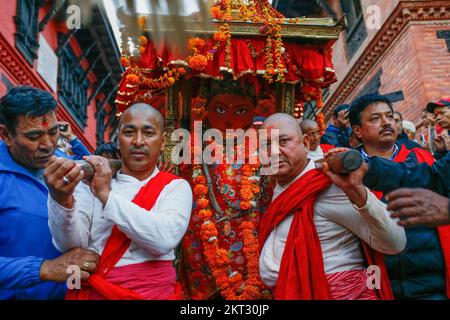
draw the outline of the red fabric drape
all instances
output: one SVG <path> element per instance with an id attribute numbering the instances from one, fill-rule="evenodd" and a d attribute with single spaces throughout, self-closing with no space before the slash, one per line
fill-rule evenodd
<path id="1" fill-rule="evenodd" d="M 286 69 L 286 81 L 290 82 L 309 81 L 320 87 L 325 87 L 336 81 L 336 76 L 333 69 L 332 58 L 332 50 L 326 45 L 303 45 L 286 42 L 284 43 L 285 53 L 282 60 L 282 67 Z M 231 40 L 230 59 L 228 68 L 226 68 L 226 53 L 225 44 L 218 48 L 213 60 L 209 61 L 207 68 L 201 73 L 211 77 L 219 77 L 221 70 L 227 69 L 237 77 L 250 73 L 253 74 L 265 72 L 266 68 L 264 49 L 266 45 L 266 40 L 263 37 L 259 38 L 236 38 Z M 167 67 L 173 64 L 178 64 L 186 58 L 178 48 L 168 47 L 166 43 L 161 43 L 155 46 L 150 40 L 146 46 L 146 51 L 141 57 L 138 63 L 139 67 L 145 69 L 159 69 L 163 67 Z M 201 53 L 206 55 L 214 46 L 216 42 L 212 39 L 204 39 L 206 43 Z"/>
<path id="2" fill-rule="evenodd" d="M 281 56 L 280 66 L 275 60 L 273 68 L 281 68 L 288 83 L 301 83 L 299 97 L 300 101 L 318 100 L 322 88 L 328 87 L 337 80 L 332 61 L 332 51 L 330 47 L 331 43 L 319 45 L 303 44 L 284 42 L 285 53 Z M 236 79 L 248 75 L 253 76 L 265 74 L 267 68 L 266 61 L 266 40 L 263 36 L 255 38 L 231 38 L 229 61 L 227 61 L 226 47 L 223 43 L 219 48 L 214 49 L 215 41 L 211 39 L 204 39 L 205 44 L 199 53 L 206 55 L 214 50 L 214 58 L 208 61 L 206 68 L 200 72 L 188 68 L 186 77 L 202 75 L 202 77 L 223 78 L 223 71 L 231 72 Z M 149 40 L 143 52 L 136 63 L 141 72 L 148 77 L 158 79 L 167 68 L 180 66 L 188 67 L 187 54 L 182 52 L 179 47 L 170 46 L 164 42 L 156 44 Z M 126 70 L 119 85 L 117 101 L 119 111 L 123 112 L 129 104 L 135 101 L 148 100 L 142 96 L 150 91 L 148 84 L 141 83 L 137 86 L 127 80 L 127 75 L 135 73 L 134 67 Z M 257 94 L 262 90 L 259 81 L 255 81 L 255 90 Z"/>
<path id="3" fill-rule="evenodd" d="M 114 226 L 110 236 L 107 241 L 99 262 L 98 270 L 95 274 L 91 275 L 81 290 L 68 290 L 65 300 L 88 300 L 90 295 L 90 290 L 95 290 L 109 300 L 142 300 L 143 298 L 132 291 L 109 282 L 104 278 L 114 267 L 126 251 L 130 245 L 131 241 L 123 232 L 119 230 L 117 226 Z M 156 176 L 149 181 L 144 187 L 142 187 L 132 202 L 147 210 L 151 210 L 164 187 L 174 180 L 180 178 L 172 174 L 165 172 L 159 172 Z"/>
<path id="4" fill-rule="evenodd" d="M 276 299 L 299 300 L 317 300 L 332 299 L 328 283 L 325 275 L 322 252 L 318 235 L 314 223 L 314 206 L 319 194 L 331 185 L 330 179 L 325 175 L 317 170 L 311 170 L 295 182 L 274 200 L 262 218 L 260 224 L 259 242 L 261 251 L 267 238 L 274 228 L 289 215 L 293 214 L 294 216 L 289 232 L 281 262 L 275 296 Z M 384 260 L 382 255 L 375 252 L 368 246 L 363 244 L 363 251 L 369 264 L 374 264 L 381 267 L 382 284 L 379 296 L 383 299 L 393 299 L 387 272 L 383 272 L 384 266 Z"/>

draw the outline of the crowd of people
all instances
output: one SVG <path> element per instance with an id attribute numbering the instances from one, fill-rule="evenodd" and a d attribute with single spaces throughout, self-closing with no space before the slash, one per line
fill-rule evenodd
<path id="1" fill-rule="evenodd" d="M 322 137 L 317 122 L 310 120 L 298 121 L 288 114 L 276 113 L 263 120 L 262 129 L 277 129 L 269 151 L 280 160 L 270 165 L 277 167 L 272 201 L 261 217 L 258 229 L 260 278 L 276 299 L 310 299 L 363 300 L 394 299 L 447 300 L 450 296 L 450 98 L 428 103 L 422 115 L 428 134 L 428 145 L 415 141 L 415 127 L 396 111 L 385 96 L 370 94 L 335 109 L 331 123 Z M 180 288 L 174 263 L 177 249 L 189 227 L 193 205 L 193 189 L 189 182 L 162 168 L 159 159 L 167 141 L 163 115 L 148 104 L 134 104 L 122 114 L 119 122 L 117 143 L 102 144 L 92 156 L 74 134 L 68 123 L 58 122 L 56 115 L 57 103 L 49 92 L 27 87 L 18 87 L 10 90 L 0 101 L 0 299 L 67 299 L 71 300 L 178 299 Z M 337 174 L 325 164 L 320 170 L 315 168 L 315 161 L 349 149 L 357 150 L 364 160 L 363 165 L 349 174 Z M 68 288 L 66 281 L 71 275 L 68 271 L 72 267 L 80 268 L 81 288 Z M 375 287 L 368 286 L 368 266 L 376 266 L 380 272 Z M 93 166 L 95 173 L 89 178 L 74 160 L 83 159 Z M 107 159 L 121 159 L 122 169 L 114 174 Z M 214 233 L 208 239 L 214 241 Z"/>

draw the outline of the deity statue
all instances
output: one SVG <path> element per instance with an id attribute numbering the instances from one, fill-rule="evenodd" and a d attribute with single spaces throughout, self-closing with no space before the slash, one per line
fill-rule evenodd
<path id="1" fill-rule="evenodd" d="M 257 239 L 257 230 L 261 214 L 270 203 L 272 188 L 269 177 L 261 176 L 259 163 L 251 164 L 249 160 L 249 146 L 245 144 L 245 163 L 221 163 L 193 165 L 189 173 L 191 182 L 194 193 L 194 205 L 190 225 L 182 242 L 181 275 L 185 299 L 212 299 L 216 298 L 233 299 L 261 299 L 270 297 L 270 293 L 264 286 L 259 277 L 259 259 Z M 206 129 L 218 129 L 225 135 L 226 129 L 251 129 L 256 112 L 257 102 L 251 90 L 252 86 L 233 81 L 213 81 L 206 99 Z"/>

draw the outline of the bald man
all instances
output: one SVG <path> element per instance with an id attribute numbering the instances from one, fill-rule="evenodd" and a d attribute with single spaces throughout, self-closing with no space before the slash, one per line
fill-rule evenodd
<path id="1" fill-rule="evenodd" d="M 329 151 L 335 147 L 327 144 L 321 144 L 320 142 L 322 137 L 320 131 L 319 127 L 316 121 L 307 119 L 300 122 L 300 127 L 303 133 L 309 136 L 310 144 L 308 155 L 309 158 L 314 161 L 321 159 L 323 159 L 325 154 Z"/>
<path id="2" fill-rule="evenodd" d="M 339 176 L 330 172 L 325 174 L 315 169 L 314 164 L 308 157 L 310 138 L 304 134 L 294 118 L 286 114 L 274 114 L 264 121 L 263 128 L 275 130 L 270 146 L 272 158 L 279 158 L 279 162 L 270 164 L 275 171 L 276 186 L 274 192 L 273 201 L 261 219 L 259 234 L 261 279 L 274 291 L 276 299 L 300 300 L 319 299 L 336 299 L 349 300 L 358 299 L 371 300 L 392 298 L 382 255 L 378 253 L 393 254 L 401 252 L 405 246 L 406 240 L 404 229 L 391 219 L 385 205 L 362 185 L 363 169 L 358 170 L 347 176 Z M 366 267 L 374 264 L 380 271 L 376 282 L 379 286 L 368 286 L 368 273 Z"/>
<path id="3" fill-rule="evenodd" d="M 101 255 L 98 271 L 90 277 L 88 283 L 83 283 L 81 290 L 69 290 L 66 299 L 109 299 L 113 300 L 130 299 L 169 299 L 173 298 L 176 281 L 176 275 L 173 263 L 175 256 L 174 251 L 186 231 L 190 218 L 192 202 L 192 194 L 189 183 L 169 173 L 160 172 L 156 166 L 159 155 L 163 151 L 166 139 L 163 124 L 163 118 L 157 110 L 146 104 L 137 104 L 132 106 L 123 113 L 120 119 L 118 141 L 123 168 L 113 177 L 107 159 L 97 156 L 84 157 L 95 168 L 95 173 L 89 184 L 79 183 L 83 176 L 82 170 L 74 162 L 60 158 L 52 158 L 45 171 L 45 177 L 51 196 L 49 200 L 49 224 L 55 246 L 63 252 L 75 247 L 89 248 Z M 89 268 L 89 261 L 85 261 L 84 267 Z"/>

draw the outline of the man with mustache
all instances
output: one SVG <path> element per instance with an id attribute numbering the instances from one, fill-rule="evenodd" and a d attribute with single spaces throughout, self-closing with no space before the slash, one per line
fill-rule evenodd
<path id="1" fill-rule="evenodd" d="M 75 248 L 62 256 L 54 246 L 48 225 L 47 203 L 48 193 L 43 176 L 44 167 L 54 153 L 59 136 L 59 130 L 56 114 L 57 103 L 49 92 L 29 87 L 13 87 L 0 101 L 0 246 L 0 299 L 63 299 L 66 291 L 67 269 L 70 265 L 82 267 L 84 261 L 90 261 L 90 266 L 81 272 L 82 279 L 87 279 L 90 273 L 95 272 L 98 256 L 95 252 Z"/>
<path id="2" fill-rule="evenodd" d="M 45 176 L 51 195 L 49 202 L 49 223 L 54 242 L 62 252 L 78 246 L 93 250 L 101 255 L 98 272 L 90 277 L 87 283 L 83 284 L 81 290 L 69 290 L 67 299 L 85 300 L 162 299 L 170 299 L 174 296 L 176 284 L 176 273 L 172 263 L 175 258 L 174 251 L 186 231 L 190 218 L 192 203 L 192 193 L 188 182 L 166 172 L 160 172 L 157 167 L 159 155 L 164 149 L 166 138 L 163 117 L 157 110 L 146 104 L 135 104 L 128 108 L 120 117 L 118 141 L 123 168 L 113 177 L 108 161 L 101 156 L 90 156 L 84 158 L 94 167 L 95 173 L 88 185 L 80 182 L 83 176 L 82 169 L 71 160 L 52 158 L 46 167 Z"/>
<path id="3" fill-rule="evenodd" d="M 386 255 L 386 263 L 390 276 L 394 295 L 399 299 L 446 299 L 446 285 L 450 270 L 446 261 L 450 261 L 444 254 L 448 254 L 442 249 L 447 247 L 448 231 L 444 228 L 419 227 L 411 229 L 406 229 L 407 243 L 406 250 L 399 255 Z M 359 98 L 352 103 L 349 114 L 350 121 L 353 131 L 364 144 L 359 149 L 363 157 L 367 160 L 373 157 L 379 157 L 391 160 L 395 162 L 404 162 L 411 166 L 421 163 L 433 164 L 434 159 L 430 153 L 420 148 L 407 149 L 405 145 L 396 144 L 397 134 L 395 128 L 394 111 L 390 102 L 386 97 L 377 95 L 367 95 Z M 378 197 L 383 198 L 383 193 L 377 192 Z"/>
<path id="4" fill-rule="evenodd" d="M 315 169 L 314 162 L 308 157 L 309 145 L 309 136 L 304 134 L 293 117 L 286 114 L 274 114 L 264 121 L 263 129 L 276 130 L 270 134 L 275 139 L 267 141 L 271 159 L 280 159 L 270 165 L 277 171 L 274 175 L 277 184 L 274 191 L 273 201 L 261 219 L 259 233 L 261 278 L 274 292 L 275 299 L 300 300 L 332 299 L 341 300 L 364 300 L 393 299 L 384 265 L 383 256 L 379 252 L 395 254 L 403 250 L 406 240 L 403 228 L 398 226 L 390 217 L 385 205 L 366 189 L 362 183 L 363 171 L 360 169 L 346 176 L 330 173 L 325 174 Z M 379 291 L 368 287 L 368 275 L 366 269 L 370 265 L 375 265 L 380 268 Z"/>

